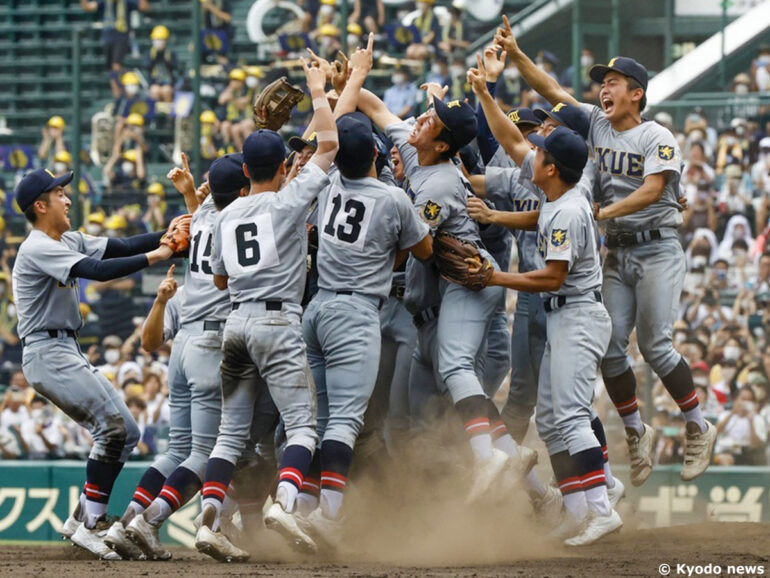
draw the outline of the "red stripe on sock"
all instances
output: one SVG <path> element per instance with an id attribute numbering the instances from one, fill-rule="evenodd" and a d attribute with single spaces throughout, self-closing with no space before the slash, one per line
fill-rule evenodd
<path id="1" fill-rule="evenodd" d="M 637 399 L 635 396 L 627 400 L 614 404 L 618 413 L 622 417 L 624 417 L 638 411 L 638 406 Z"/>
<path id="2" fill-rule="evenodd" d="M 303 484 L 303 477 L 300 471 L 295 468 L 287 467 L 280 470 L 279 477 L 280 480 L 289 482 L 295 485 L 299 489 L 301 489 Z"/>
<path id="3" fill-rule="evenodd" d="M 467 434 L 471 436 L 482 434 L 488 434 L 490 431 L 490 424 L 488 418 L 479 418 L 468 421 L 464 425 Z"/>
<path id="4" fill-rule="evenodd" d="M 148 507 L 154 498 L 145 488 L 137 487 L 134 494 L 132 499 L 136 501 L 146 507 Z"/>
<path id="5" fill-rule="evenodd" d="M 344 489 L 346 485 L 346 477 L 340 474 L 328 471 L 323 471 L 321 475 L 321 487 L 324 488 L 340 489 Z"/>
<path id="6" fill-rule="evenodd" d="M 689 411 L 693 409 L 699 405 L 699 404 L 696 392 L 694 390 L 689 394 L 682 398 L 675 400 L 681 411 Z"/>

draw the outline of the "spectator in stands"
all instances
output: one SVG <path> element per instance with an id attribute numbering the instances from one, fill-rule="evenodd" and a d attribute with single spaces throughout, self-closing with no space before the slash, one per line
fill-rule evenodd
<path id="1" fill-rule="evenodd" d="M 721 215 L 720 218 L 720 228 L 724 228 L 726 224 L 735 215 L 743 216 L 753 212 L 752 197 L 747 180 L 744 176 L 744 172 L 742 166 L 738 164 L 730 164 L 725 171 L 725 180 L 717 199 Z"/>
<path id="2" fill-rule="evenodd" d="M 435 53 L 437 49 L 438 43 L 442 38 L 442 32 L 441 25 L 434 11 L 435 0 L 418 0 L 417 7 L 420 12 L 412 24 L 419 30 L 420 36 L 420 42 L 411 44 L 407 47 L 406 54 L 407 58 L 418 60 L 426 60 L 431 53 Z"/>
<path id="3" fill-rule="evenodd" d="M 123 63 L 129 48 L 129 36 L 131 13 L 137 10 L 144 11 L 149 10 L 149 0 L 80 0 L 80 7 L 87 12 L 97 12 L 102 25 L 101 40 L 105 50 L 106 68 L 111 71 L 110 82 L 113 92 L 117 98 L 120 94 L 119 79 L 123 69 Z"/>
<path id="4" fill-rule="evenodd" d="M 341 48 L 341 44 L 340 37 L 341 33 L 339 28 L 333 24 L 323 24 L 316 29 L 310 36 L 316 43 L 318 54 L 323 58 L 329 60 L 333 60 L 337 53 Z"/>
<path id="5" fill-rule="evenodd" d="M 62 433 L 62 425 L 54 407 L 44 398 L 36 395 L 32 400 L 29 413 L 29 418 L 21 425 L 21 433 L 28 450 L 28 459 L 47 459 L 60 456 L 62 446 L 64 441 Z"/>
<path id="6" fill-rule="evenodd" d="M 717 328 L 721 325 L 728 323 L 732 318 L 732 310 L 729 308 L 720 304 L 718 291 L 708 286 L 696 294 L 694 303 L 687 312 L 686 319 L 694 329 L 699 327 L 702 324 L 706 324 L 706 328 L 710 330 Z"/>
<path id="7" fill-rule="evenodd" d="M 92 236 L 102 236 L 104 233 L 104 227 L 105 217 L 104 213 L 100 211 L 96 211 L 89 214 L 86 219 L 85 230 L 86 233 Z"/>
<path id="8" fill-rule="evenodd" d="M 574 90 L 574 66 L 570 65 L 562 74 L 560 83 L 566 88 L 573 88 L 572 92 L 579 101 L 588 102 L 594 102 L 598 100 L 598 93 L 599 85 L 591 80 L 589 73 L 590 68 L 595 64 L 595 57 L 593 51 L 588 48 L 581 49 L 580 68 L 580 85 L 578 90 Z M 654 121 L 661 123 L 657 114 Z M 673 126 L 667 126 L 668 130 L 673 130 Z M 669 124 L 673 125 L 673 122 L 669 120 Z M 660 114 L 667 114 L 662 111 Z"/>
<path id="9" fill-rule="evenodd" d="M 684 229 L 687 233 L 686 240 L 689 240 L 696 230 L 704 228 L 712 230 L 715 230 L 717 225 L 717 213 L 714 204 L 714 192 L 706 179 L 701 179 L 697 184 L 689 183 L 685 189 L 688 200 L 688 206 L 683 213 L 684 225 Z M 695 193 L 691 195 L 691 187 L 695 187 Z"/>
<path id="10" fill-rule="evenodd" d="M 336 4 L 336 0 L 320 0 L 320 6 L 317 15 L 315 29 L 318 30 L 325 26 L 332 26 L 338 30 L 341 28 L 342 24 L 341 19 L 341 15 L 337 9 Z"/>
<path id="11" fill-rule="evenodd" d="M 149 84 L 149 95 L 152 100 L 173 103 L 175 85 L 178 65 L 176 55 L 168 46 L 168 42 L 170 34 L 167 26 L 159 25 L 154 27 L 150 35 L 152 44 L 145 62 Z"/>
<path id="12" fill-rule="evenodd" d="M 201 0 L 201 8 L 203 12 L 203 20 L 202 25 L 208 34 L 217 34 L 220 38 L 219 45 L 212 51 L 219 63 L 225 65 L 228 61 L 227 54 L 228 54 L 235 35 L 235 29 L 232 23 L 232 0 Z M 214 47 L 204 45 L 204 51 L 207 51 Z"/>
<path id="13" fill-rule="evenodd" d="M 770 137 L 763 137 L 758 144 L 758 157 L 756 162 L 751 168 L 751 179 L 755 193 L 760 199 L 760 203 L 757 212 L 757 230 L 761 230 L 767 226 L 770 213 L 768 210 L 768 204 L 770 201 Z"/>
<path id="14" fill-rule="evenodd" d="M 167 397 L 163 395 L 162 390 L 161 376 L 157 373 L 152 371 L 146 371 L 143 380 L 144 392 L 144 398 L 146 402 L 148 423 L 155 425 L 165 425 L 169 424 L 170 414 L 169 403 Z"/>
<path id="15" fill-rule="evenodd" d="M 19 361 L 21 352 L 19 339 L 16 332 L 16 328 L 18 321 L 16 314 L 16 307 L 14 303 L 11 288 L 11 276 L 6 272 L 0 270 L 0 356 L 3 360 L 10 361 Z"/>
<path id="16" fill-rule="evenodd" d="M 425 78 L 425 82 L 438 84 L 439 86 L 443 86 L 451 84 L 451 80 L 449 73 L 449 68 L 447 58 L 442 54 L 438 54 L 434 56 L 430 69 Z"/>
<path id="17" fill-rule="evenodd" d="M 164 230 L 166 228 L 165 221 L 165 213 L 166 207 L 164 186 L 159 182 L 152 182 L 147 189 L 147 208 L 142 218 L 148 232 L 155 232 Z"/>
<path id="18" fill-rule="evenodd" d="M 717 424 L 717 432 L 718 436 L 716 441 L 714 463 L 720 465 L 765 465 L 765 445 L 767 441 L 767 425 L 759 414 L 755 394 L 751 387 L 742 387 L 735 397 L 731 411 L 723 412 Z"/>
<path id="19" fill-rule="evenodd" d="M 47 122 L 45 127 L 42 130 L 42 140 L 37 151 L 37 155 L 43 167 L 50 167 L 56 154 L 62 152 L 66 152 L 67 150 L 64 140 L 64 131 L 67 125 L 61 116 L 56 115 L 51 117 Z"/>
<path id="20" fill-rule="evenodd" d="M 222 110 L 222 114 L 216 115 L 224 119 L 220 125 L 220 129 L 227 154 L 242 150 L 243 141 L 238 131 L 233 128 L 243 119 L 250 108 L 245 81 L 247 76 L 244 70 L 237 68 L 230 71 L 228 86 L 219 94 L 218 103 Z"/>
<path id="21" fill-rule="evenodd" d="M 383 0 L 354 0 L 353 5 L 353 9 L 348 18 L 348 23 L 356 23 L 368 32 L 372 32 L 378 34 L 385 25 L 385 6 Z"/>
<path id="22" fill-rule="evenodd" d="M 111 190 L 131 191 L 140 192 L 144 187 L 144 183 L 146 176 L 144 161 L 144 155 L 140 146 L 135 149 L 128 150 L 121 155 L 121 165 L 113 170 L 111 165 L 105 166 L 105 174 L 108 179 Z"/>
<path id="23" fill-rule="evenodd" d="M 418 90 L 416 85 L 410 81 L 410 76 L 407 68 L 403 67 L 397 67 L 393 72 L 391 78 L 392 86 L 385 90 L 383 100 L 389 111 L 401 118 L 407 118 L 415 113 Z"/>
<path id="24" fill-rule="evenodd" d="M 140 438 L 135 449 L 133 450 L 132 457 L 148 457 L 155 453 L 156 449 L 152 428 L 148 428 L 147 411 L 147 407 L 145 401 L 139 396 L 131 396 L 126 399 L 126 404 L 134 419 L 139 427 L 140 433 Z"/>
<path id="25" fill-rule="evenodd" d="M 464 51 L 471 45 L 467 39 L 464 26 L 463 19 L 465 11 L 466 0 L 453 0 L 452 4 L 449 10 L 450 14 L 450 22 L 444 27 L 439 45 L 439 49 L 448 55 L 452 54 L 456 51 Z"/>
<path id="26" fill-rule="evenodd" d="M 219 122 L 215 113 L 211 110 L 202 112 L 200 117 L 201 127 L 201 155 L 204 165 L 204 170 L 208 170 L 209 165 L 219 156 L 219 151 L 222 146 L 222 142 L 219 131 Z"/>
<path id="27" fill-rule="evenodd" d="M 116 122 L 116 134 L 121 130 L 123 121 L 131 114 L 135 112 L 136 105 L 144 99 L 141 93 L 141 86 L 139 77 L 137 73 L 133 71 L 129 71 L 120 76 L 120 86 L 121 92 L 116 98 L 113 112 Z M 141 105 L 142 111 L 146 105 Z"/>

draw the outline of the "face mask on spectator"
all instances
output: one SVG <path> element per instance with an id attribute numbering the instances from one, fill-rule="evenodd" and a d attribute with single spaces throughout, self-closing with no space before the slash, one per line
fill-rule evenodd
<path id="1" fill-rule="evenodd" d="M 167 356 L 159 356 L 157 359 L 158 362 L 163 364 L 167 364 L 169 359 Z"/>
<path id="2" fill-rule="evenodd" d="M 157 50 L 162 50 L 164 49 L 166 45 L 166 41 L 162 39 L 153 39 L 152 42 L 152 46 Z"/>
<path id="3" fill-rule="evenodd" d="M 750 412 L 750 413 L 755 411 L 756 407 L 755 403 L 751 401 L 742 401 L 742 406 L 745 411 Z"/>
<path id="4" fill-rule="evenodd" d="M 129 97 L 133 97 L 137 95 L 139 91 L 139 86 L 134 84 L 130 84 L 125 86 L 126 95 Z"/>
<path id="5" fill-rule="evenodd" d="M 508 79 L 513 80 L 518 79 L 520 76 L 519 70 L 515 67 L 507 67 L 503 72 L 503 76 Z"/>
<path id="6" fill-rule="evenodd" d="M 68 170 L 68 166 L 66 163 L 60 162 L 55 162 L 54 165 L 54 172 L 57 174 L 66 172 Z"/>
<path id="7" fill-rule="evenodd" d="M 677 346 L 678 345 L 682 343 L 686 340 L 687 336 L 686 333 L 681 332 L 677 332 L 674 336 L 674 342 Z"/>
<path id="8" fill-rule="evenodd" d="M 121 169 L 123 173 L 128 175 L 133 173 L 134 171 L 134 163 L 133 163 L 129 161 L 125 161 L 121 163 Z"/>
<path id="9" fill-rule="evenodd" d="M 707 376 L 699 376 L 697 377 L 693 377 L 693 382 L 696 387 L 702 387 L 707 388 L 709 384 L 709 380 Z"/>
<path id="10" fill-rule="evenodd" d="M 700 269 L 705 268 L 708 262 L 708 258 L 704 256 L 692 256 L 692 269 Z"/>
<path id="11" fill-rule="evenodd" d="M 741 95 L 750 93 L 749 92 L 749 86 L 745 84 L 739 84 L 735 86 L 734 91 L 735 94 L 741 94 Z"/>
<path id="12" fill-rule="evenodd" d="M 391 78 L 392 82 L 397 85 L 401 85 L 405 83 L 406 81 L 406 76 L 400 73 L 394 73 Z"/>
<path id="13" fill-rule="evenodd" d="M 438 76 L 442 74 L 441 66 L 439 64 L 435 63 L 431 65 L 431 74 L 434 75 Z"/>
<path id="14" fill-rule="evenodd" d="M 721 280 L 725 280 L 727 277 L 727 271 L 722 269 L 718 269 L 720 270 L 715 270 L 715 275 L 717 279 Z"/>
<path id="15" fill-rule="evenodd" d="M 700 130 L 696 129 L 696 130 L 691 131 L 689 135 L 689 138 L 691 142 L 700 142 L 703 140 L 704 136 L 703 132 Z"/>
<path id="16" fill-rule="evenodd" d="M 586 68 L 591 67 L 594 63 L 594 59 L 592 56 L 583 54 L 585 55 L 581 55 L 581 66 L 582 68 Z"/>
<path id="17" fill-rule="evenodd" d="M 120 351 L 116 349 L 109 349 L 105 351 L 104 356 L 105 361 L 110 365 L 113 365 L 119 361 L 120 357 Z"/>
<path id="18" fill-rule="evenodd" d="M 85 229 L 87 234 L 91 235 L 92 236 L 98 236 L 101 234 L 102 230 L 100 225 L 93 223 L 91 223 L 86 225 Z"/>
<path id="19" fill-rule="evenodd" d="M 256 87 L 258 84 L 258 78 L 253 76 L 248 76 L 246 79 L 246 83 L 247 87 L 252 88 Z"/>
<path id="20" fill-rule="evenodd" d="M 453 79 L 454 78 L 463 78 L 465 75 L 466 71 L 464 67 L 455 65 L 455 66 L 450 67 L 450 73 Z"/>
<path id="21" fill-rule="evenodd" d="M 761 55 L 757 60 L 757 64 L 760 66 L 765 66 L 769 64 L 770 64 L 770 55 Z"/>
<path id="22" fill-rule="evenodd" d="M 728 360 L 732 360 L 734 361 L 738 360 L 740 356 L 741 351 L 740 347 L 729 345 L 724 347 L 723 351 L 723 355 L 724 359 Z"/>

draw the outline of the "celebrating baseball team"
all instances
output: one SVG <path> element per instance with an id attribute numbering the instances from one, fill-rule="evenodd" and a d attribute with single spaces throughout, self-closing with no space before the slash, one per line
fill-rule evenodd
<path id="1" fill-rule="evenodd" d="M 515 492 L 531 505 L 532 521 L 549 538 L 576 547 L 591 544 L 623 527 L 616 506 L 626 489 L 611 473 L 603 427 L 591 403 L 600 376 L 625 426 L 633 486 L 640 486 L 651 474 L 654 431 L 641 420 L 627 348 L 634 328 L 639 350 L 684 414 L 687 430 L 681 479 L 692 480 L 707 469 L 717 432 L 702 416 L 688 364 L 672 346 L 672 329 L 686 268 L 679 240 L 681 152 L 671 131 L 640 116 L 646 105 L 647 69 L 622 55 L 591 69 L 590 77 L 601 86 L 600 107 L 580 103 L 519 49 L 506 16 L 493 41 L 466 75 L 479 104 L 444 100 L 447 88 L 424 84 L 429 107 L 420 117 L 401 120 L 363 86 L 372 66 L 373 41 L 331 63 L 311 52 L 302 63 L 314 113 L 304 134 L 285 143 L 277 131 L 289 118 L 285 90 L 265 91 L 255 107 L 258 129 L 246 138 L 241 151 L 215 160 L 204 183 L 195 183 L 186 161 L 167 175 L 184 198 L 188 214 L 174 219 L 167 232 L 108 239 L 70 231 L 68 185 L 72 172 L 58 178 L 45 168 L 31 172 L 17 186 L 18 203 L 33 228 L 19 250 L 12 277 L 26 377 L 33 387 L 94 436 L 79 504 L 63 525 L 62 535 L 102 560 L 169 560 L 172 555 L 158 538 L 165 520 L 201 492 L 195 547 L 222 562 L 248 560 L 238 531 L 263 526 L 280 534 L 298 553 L 335 555 L 344 541 L 346 488 L 359 437 L 385 440 L 380 450 L 395 460 L 408 460 L 410 442 L 443 415 L 465 430 L 467 444 L 455 448 L 469 474 L 457 490 L 461 500 L 473 505 Z M 107 520 L 107 506 L 114 483 L 139 437 L 138 425 L 111 383 L 90 364 L 79 347 L 78 279 L 113 280 L 175 256 L 185 256 L 184 287 L 178 285 L 171 265 L 144 325 L 141 345 L 150 351 L 173 339 L 169 370 L 171 426 L 169 448 L 145 471 L 122 517 Z M 505 114 L 494 99 L 495 82 L 509 59 L 527 83 L 553 105 L 549 110 L 515 109 Z M 554 482 L 536 474 L 537 452 L 522 445 L 533 415 L 537 433 L 547 448 Z M 505 315 L 506 288 L 518 292 L 512 333 Z M 510 371 L 510 390 L 502 410 L 492 400 Z M 514 238 L 519 256 L 518 272 L 508 272 Z"/>

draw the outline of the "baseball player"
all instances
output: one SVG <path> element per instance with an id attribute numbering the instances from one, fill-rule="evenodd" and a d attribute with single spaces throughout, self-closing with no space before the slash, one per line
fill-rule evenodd
<path id="1" fill-rule="evenodd" d="M 229 293 L 218 290 L 214 284 L 211 257 L 214 224 L 218 213 L 240 196 L 247 194 L 249 183 L 242 171 L 243 159 L 241 154 L 231 154 L 216 160 L 209 170 L 209 186 L 211 194 L 198 208 L 193 215 L 190 232 L 191 238 L 189 266 L 185 274 L 186 299 L 182 310 L 181 329 L 175 340 L 173 355 L 177 356 L 178 369 L 173 387 L 178 390 L 186 389 L 189 425 L 192 437 L 189 455 L 168 475 L 164 483 L 159 477 L 143 487 L 147 495 L 157 495 L 143 513 L 134 517 L 126 528 L 126 533 L 150 559 L 168 559 L 172 555 L 159 544 L 158 531 L 163 522 L 186 503 L 201 489 L 206 463 L 215 443 L 220 421 L 221 405 L 221 378 L 219 369 L 222 353 L 222 332 L 230 307 Z M 191 182 L 188 190 L 195 191 Z"/>
<path id="2" fill-rule="evenodd" d="M 307 521 L 311 533 L 317 540 L 333 546 L 340 541 L 340 511 L 355 444 L 377 376 L 381 346 L 380 309 L 389 293 L 397 251 L 409 249 L 418 259 L 428 259 L 432 252 L 432 240 L 428 227 L 416 214 L 407 195 L 400 189 L 386 185 L 377 180 L 375 144 L 371 125 L 361 121 L 355 114 L 344 114 L 338 121 L 339 147 L 335 161 L 337 172 L 319 197 L 319 240 L 318 257 L 319 291 L 307 309 L 303 321 L 303 331 L 318 396 L 318 426 L 321 470 L 320 507 L 309 514 Z M 371 50 L 359 50 L 350 57 L 352 73 L 335 109 L 335 115 L 354 109 L 355 99 L 371 67 Z"/>
<path id="3" fill-rule="evenodd" d="M 564 500 L 566 515 L 558 534 L 568 545 L 577 546 L 590 544 L 621 527 L 622 521 L 610 502 L 606 487 L 601 446 L 591 427 L 593 390 L 600 363 L 610 341 L 611 321 L 602 303 L 600 289 L 602 280 L 598 242 L 591 206 L 582 192 L 576 187 L 588 157 L 587 146 L 581 136 L 565 127 L 557 127 L 546 137 L 531 133 L 528 138 L 538 148 L 531 166 L 531 181 L 544 191 L 540 210 L 536 213 L 540 267 L 528 273 L 492 272 L 490 283 L 522 291 L 541 291 L 547 318 L 547 342 L 539 374 L 537 428 L 547 445 Z M 483 80 L 483 76 L 472 71 L 468 73 L 476 88 Z M 565 449 L 569 454 L 558 460 L 553 458 Z M 522 214 L 508 213 L 516 219 Z"/>
<path id="4" fill-rule="evenodd" d="M 646 107 L 647 70 L 632 58 L 616 57 L 607 65 L 595 65 L 590 72 L 591 78 L 602 85 L 600 93 L 601 107 L 581 105 L 590 118 L 589 144 L 596 158 L 598 199 L 602 205 L 594 204 L 595 219 L 607 222 L 606 242 L 609 252 L 605 261 L 603 293 L 604 301 L 613 321 L 612 341 L 601 367 L 605 385 L 625 425 L 632 469 L 631 482 L 640 486 L 651 473 L 654 430 L 642 422 L 635 395 L 636 381 L 626 353 L 630 333 L 636 326 L 638 346 L 645 360 L 657 374 L 686 417 L 686 431 L 682 480 L 691 480 L 701 474 L 708 466 L 716 435 L 715 428 L 704 420 L 687 363 L 672 345 L 672 325 L 676 315 L 685 272 L 684 254 L 678 239 L 678 228 L 682 221 L 678 199 L 681 157 L 678 145 L 672 133 L 657 123 L 644 121 L 640 113 Z M 580 104 L 552 78 L 541 72 L 519 48 L 504 16 L 504 27 L 498 30 L 495 41 L 512 59 L 529 85 L 553 104 L 561 103 Z"/>
<path id="5" fill-rule="evenodd" d="M 433 265 L 410 257 L 407 267 L 407 306 L 411 308 L 418 330 L 418 345 L 410 375 L 410 396 L 413 389 L 412 383 L 433 382 L 438 375 L 440 385 L 448 390 L 465 427 L 475 459 L 474 480 L 468 498 L 472 501 L 485 495 L 495 480 L 506 470 L 514 469 L 521 474 L 528 472 L 536 459 L 529 450 L 521 452 L 502 424 L 497 410 L 485 394 L 475 371 L 476 359 L 486 337 L 493 314 L 504 291 L 497 288 L 488 288 L 476 293 L 456 284 L 439 280 Z M 408 181 L 407 190 L 420 216 L 434 231 L 442 230 L 473 242 L 479 243 L 478 227 L 468 216 L 466 208 L 469 186 L 450 159 L 476 136 L 477 126 L 474 110 L 467 103 L 459 101 L 442 102 L 443 90 L 437 86 L 428 86 L 432 107 L 417 119 L 403 121 L 388 111 L 383 102 L 365 89 L 360 92 L 358 107 L 378 125 L 399 149 Z M 490 418 L 500 435 L 493 441 Z"/>
<path id="6" fill-rule="evenodd" d="M 171 246 L 160 244 L 161 232 L 120 239 L 97 238 L 70 231 L 69 209 L 72 203 L 63 190 L 74 177 L 71 172 L 57 178 L 48 169 L 39 169 L 26 174 L 16 189 L 17 202 L 33 228 L 20 247 L 13 271 L 14 298 L 18 313 L 18 333 L 23 345 L 23 372 L 30 384 L 76 422 L 87 429 L 93 438 L 93 445 L 86 467 L 86 483 L 76 511 L 65 522 L 61 533 L 75 544 L 103 559 L 116 560 L 121 558 L 98 537 L 97 524 L 105 520 L 108 500 L 115 480 L 139 438 L 139 430 L 128 409 L 113 386 L 82 354 L 77 341 L 77 331 L 82 325 L 78 296 L 78 277 L 103 281 L 123 277 L 170 257 L 173 253 Z"/>
<path id="7" fill-rule="evenodd" d="M 274 502 L 265 515 L 265 525 L 286 537 L 293 546 L 309 552 L 315 551 L 315 542 L 298 526 L 293 514 L 297 497 L 317 443 L 314 392 L 301 333 L 301 299 L 306 277 L 307 231 L 305 220 L 309 206 L 329 181 L 326 175 L 337 151 L 337 130 L 324 91 L 326 76 L 319 68 L 311 68 L 302 60 L 315 111 L 313 121 L 317 136 L 317 149 L 302 171 L 284 188 L 279 189 L 286 173 L 284 144 L 279 135 L 272 130 L 260 130 L 249 135 L 243 148 L 244 172 L 252 183 L 249 196 L 236 200 L 219 215 L 215 226 L 211 263 L 217 288 L 229 291 L 233 305 L 225 326 L 221 369 L 223 398 L 220 432 L 208 463 L 203 488 L 203 520 L 196 537 L 196 548 L 215 557 L 222 555 L 219 538 L 213 530 L 236 463 L 247 442 L 252 423 L 254 404 L 262 388 L 267 386 L 283 421 L 287 439 L 279 467 L 279 480 Z"/>

